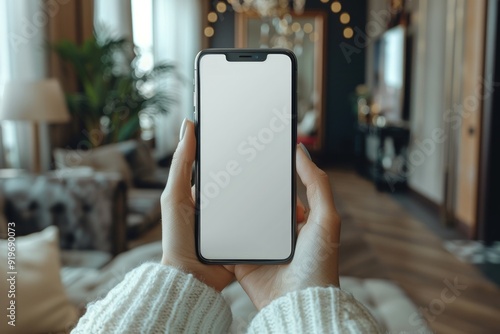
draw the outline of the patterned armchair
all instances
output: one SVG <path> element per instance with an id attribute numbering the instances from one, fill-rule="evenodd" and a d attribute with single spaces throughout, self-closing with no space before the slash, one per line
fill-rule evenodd
<path id="1" fill-rule="evenodd" d="M 57 225 L 60 231 L 60 241 L 62 249 L 97 250 L 117 254 L 126 250 L 126 240 L 127 188 L 118 173 L 93 172 L 81 174 L 54 172 L 49 174 L 40 176 L 28 175 L 4 179 L 0 179 L 0 198 L 3 198 L 3 208 L 7 220 L 15 222 L 17 235 L 24 235 L 41 230 L 50 225 Z"/>

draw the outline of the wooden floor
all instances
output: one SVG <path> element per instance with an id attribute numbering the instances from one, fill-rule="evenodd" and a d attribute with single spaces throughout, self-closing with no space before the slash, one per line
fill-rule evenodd
<path id="1" fill-rule="evenodd" d="M 342 227 L 340 265 L 341 275 L 365 278 L 384 278 L 396 281 L 419 308 L 439 307 L 442 292 L 447 287 L 446 280 L 452 284 L 456 278 L 460 285 L 466 285 L 466 289 L 451 303 L 446 303 L 442 313 L 426 317 L 430 327 L 435 333 L 452 334 L 477 334 L 500 333 L 500 289 L 485 278 L 474 266 L 461 262 L 443 248 L 441 240 L 433 234 L 420 222 L 415 219 L 387 194 L 377 192 L 371 182 L 359 177 L 355 172 L 334 170 L 328 171 L 335 196 L 336 205 L 342 217 Z M 161 227 L 157 226 L 137 240 L 130 243 L 131 248 L 161 239 Z M 304 199 L 305 190 L 299 186 L 298 191 L 300 197 Z"/>
<path id="2" fill-rule="evenodd" d="M 388 278 L 398 283 L 418 307 L 426 308 L 433 307 L 435 314 L 429 311 L 427 318 L 430 328 L 436 333 L 500 333 L 500 289 L 484 277 L 474 266 L 461 262 L 443 248 L 441 240 L 435 236 L 420 222 L 415 219 L 387 194 L 377 192 L 370 182 L 361 178 L 352 171 L 329 171 L 337 207 L 342 217 L 341 258 L 340 268 L 341 274 L 350 276 Z M 442 292 L 447 286 L 446 281 L 452 284 L 456 279 L 463 289 L 454 301 L 442 302 Z M 444 295 L 445 299 L 452 296 Z"/>

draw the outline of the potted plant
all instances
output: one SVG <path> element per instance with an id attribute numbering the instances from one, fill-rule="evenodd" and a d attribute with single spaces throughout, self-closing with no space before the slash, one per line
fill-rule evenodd
<path id="1" fill-rule="evenodd" d="M 70 112 L 83 128 L 79 136 L 91 141 L 93 147 L 137 137 L 140 132 L 139 116 L 142 111 L 150 114 L 163 113 L 168 113 L 174 101 L 165 86 L 165 79 L 174 72 L 174 66 L 166 63 L 158 64 L 150 70 L 142 71 L 137 67 L 139 56 L 133 52 L 133 45 L 124 38 L 101 37 L 94 33 L 93 37 L 85 41 L 80 45 L 68 40 L 63 40 L 53 45 L 53 49 L 59 57 L 73 68 L 79 84 L 79 92 L 67 94 L 67 101 Z"/>

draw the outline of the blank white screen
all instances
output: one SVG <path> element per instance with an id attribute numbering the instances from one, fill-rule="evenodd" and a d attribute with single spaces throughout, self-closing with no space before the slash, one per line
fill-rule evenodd
<path id="1" fill-rule="evenodd" d="M 200 182 L 201 200 L 200 223 L 200 252 L 204 258 L 214 260 L 274 260 L 285 259 L 290 255 L 292 247 L 292 142 L 291 104 L 292 100 L 292 65 L 289 56 L 278 54 L 269 54 L 264 62 L 227 62 L 225 55 L 206 54 L 200 59 L 199 66 L 200 83 L 198 87 L 200 96 L 199 114 L 200 138 Z"/>

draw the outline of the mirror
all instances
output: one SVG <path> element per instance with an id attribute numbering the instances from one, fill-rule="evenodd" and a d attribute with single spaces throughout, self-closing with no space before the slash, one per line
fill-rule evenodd
<path id="1" fill-rule="evenodd" d="M 298 126 L 298 141 L 304 143 L 309 150 L 317 152 L 322 150 L 324 138 L 324 128 L 325 100 L 324 95 L 325 89 L 323 75 L 324 71 L 325 35 L 325 14 L 320 12 L 305 12 L 301 15 L 287 14 L 282 17 L 261 17 L 255 13 L 236 13 L 235 28 L 235 45 L 239 48 L 286 48 L 292 50 L 296 54 L 298 62 L 298 92 L 297 96 Z"/>

